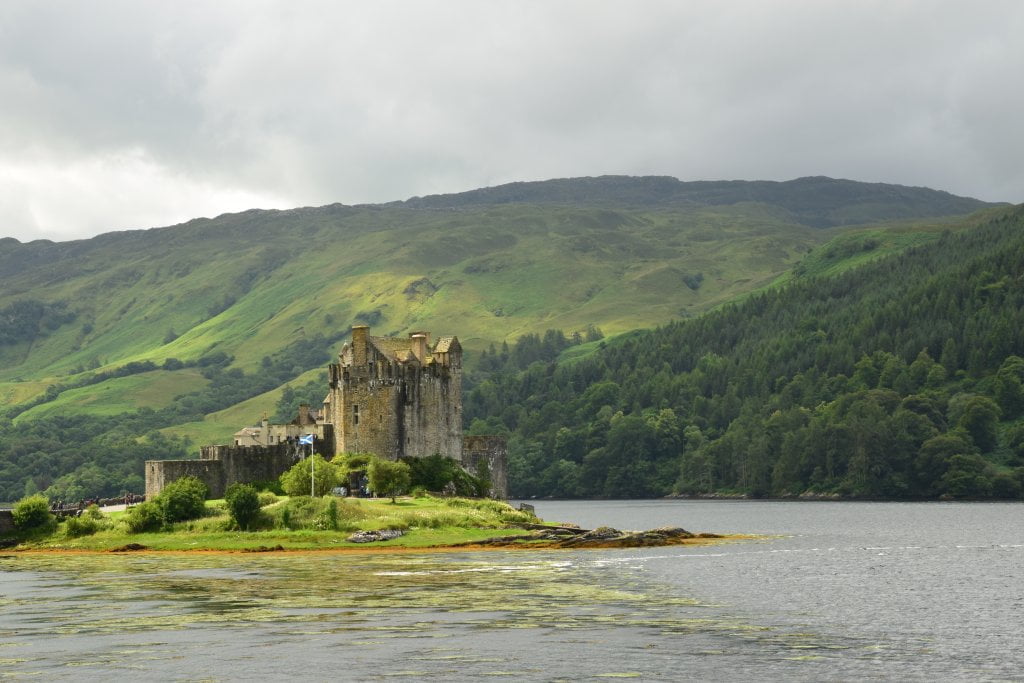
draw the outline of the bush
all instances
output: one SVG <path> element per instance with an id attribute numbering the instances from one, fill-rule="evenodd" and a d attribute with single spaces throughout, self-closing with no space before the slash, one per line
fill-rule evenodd
<path id="1" fill-rule="evenodd" d="M 308 458 L 297 463 L 281 476 L 282 489 L 290 496 L 309 496 L 311 487 L 310 474 L 311 465 Z M 315 484 L 314 495 L 323 496 L 330 492 L 338 483 L 338 476 L 336 468 L 325 460 L 318 454 L 314 454 L 312 467 Z"/>
<path id="2" fill-rule="evenodd" d="M 249 484 L 236 483 L 227 488 L 225 500 L 229 514 L 240 529 L 247 530 L 255 519 L 259 516 L 261 506 L 259 501 L 260 496 L 255 487 Z"/>
<path id="3" fill-rule="evenodd" d="M 199 518 L 205 515 L 205 500 L 209 492 L 208 486 L 195 477 L 183 477 L 166 486 L 155 499 L 162 512 L 164 522 L 169 525 L 175 522 Z"/>
<path id="4" fill-rule="evenodd" d="M 280 496 L 285 494 L 279 478 L 271 480 L 250 482 L 259 492 L 266 492 Z"/>
<path id="5" fill-rule="evenodd" d="M 314 523 L 314 527 L 318 530 L 338 530 L 338 510 L 337 501 L 333 498 L 328 500 L 326 508 L 318 517 Z"/>
<path id="6" fill-rule="evenodd" d="M 269 491 L 260 491 L 258 495 L 258 499 L 260 507 L 265 507 L 273 504 L 278 501 L 278 497 L 273 492 Z"/>
<path id="7" fill-rule="evenodd" d="M 72 517 L 67 519 L 65 526 L 65 535 L 70 538 L 73 538 L 95 534 L 100 529 L 100 523 L 96 518 L 86 515 L 79 517 Z"/>
<path id="8" fill-rule="evenodd" d="M 410 484 L 410 466 L 403 462 L 395 462 L 383 460 L 376 460 L 370 463 L 368 470 L 368 475 L 371 489 L 376 493 L 391 497 L 393 504 L 395 501 L 395 497 L 407 491 Z"/>
<path id="9" fill-rule="evenodd" d="M 164 514 L 160 505 L 154 501 L 149 501 L 129 508 L 123 518 L 123 522 L 129 533 L 137 533 L 157 531 L 164 525 Z"/>
<path id="10" fill-rule="evenodd" d="M 51 530 L 55 527 L 56 521 L 54 516 L 49 510 L 49 502 L 47 498 L 39 493 L 22 499 L 16 504 L 13 510 L 13 519 L 15 527 L 20 531 Z"/>
<path id="11" fill-rule="evenodd" d="M 354 531 L 359 528 L 358 521 L 366 518 L 369 514 L 358 503 L 332 498 L 311 498 L 307 495 L 290 499 L 283 504 L 266 512 L 267 517 L 273 520 L 275 527 L 296 530 L 304 529 Z"/>
<path id="12" fill-rule="evenodd" d="M 461 496 L 486 496 L 490 487 L 488 481 L 475 477 L 464 469 L 458 461 L 440 454 L 436 454 L 419 458 L 405 458 L 401 461 L 410 466 L 411 485 L 435 492 L 452 491 Z"/>

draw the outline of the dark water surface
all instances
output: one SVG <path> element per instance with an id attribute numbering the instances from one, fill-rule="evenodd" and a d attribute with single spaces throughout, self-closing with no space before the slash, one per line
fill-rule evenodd
<path id="1" fill-rule="evenodd" d="M 383 679 L 399 678 L 465 680 L 495 677 L 524 680 L 630 677 L 658 680 L 1024 679 L 1024 504 L 820 503 L 693 501 L 543 502 L 534 504 L 545 519 L 630 528 L 680 525 L 692 530 L 770 534 L 770 538 L 716 546 L 603 551 L 450 553 L 398 555 L 117 555 L 33 556 L 0 553 L 0 676 L 94 680 L 130 677 L 134 680 Z"/>

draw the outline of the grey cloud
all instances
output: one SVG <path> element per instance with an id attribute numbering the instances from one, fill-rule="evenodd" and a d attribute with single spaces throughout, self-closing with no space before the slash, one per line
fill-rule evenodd
<path id="1" fill-rule="evenodd" d="M 688 178 L 784 179 L 813 174 L 929 186 L 988 199 L 1024 201 L 1024 139 L 1016 131 L 1024 100 L 1016 81 L 1024 70 L 1024 54 L 1017 39 L 1024 28 L 1024 7 L 1014 2 L 847 2 L 536 2 L 212 3 L 6 3 L 0 10 L 0 177 L 13 180 L 0 189 L 0 231 L 20 237 L 67 237 L 247 208 L 242 202 L 263 206 L 380 201 L 519 180 L 608 173 L 665 174 Z M 100 192 L 104 181 L 123 183 L 132 178 L 132 193 Z"/>

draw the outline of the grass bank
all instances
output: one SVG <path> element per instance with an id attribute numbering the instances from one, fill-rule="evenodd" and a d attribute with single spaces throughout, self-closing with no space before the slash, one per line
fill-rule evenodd
<path id="1" fill-rule="evenodd" d="M 404 497 L 391 504 L 390 499 L 353 499 L 294 497 L 267 496 L 252 530 L 241 531 L 230 517 L 223 500 L 207 501 L 205 517 L 176 523 L 160 531 L 131 533 L 125 511 L 87 515 L 96 524 L 83 533 L 81 524 L 71 520 L 61 521 L 50 529 L 17 539 L 14 551 L 112 552 L 145 551 L 200 552 L 346 551 L 356 552 L 553 548 L 559 545 L 543 537 L 543 528 L 566 529 L 562 524 L 549 523 L 500 501 L 462 498 Z M 350 540 L 355 532 L 398 531 L 403 535 L 385 540 L 362 542 Z M 677 539 L 671 543 L 714 543 L 714 538 Z"/>

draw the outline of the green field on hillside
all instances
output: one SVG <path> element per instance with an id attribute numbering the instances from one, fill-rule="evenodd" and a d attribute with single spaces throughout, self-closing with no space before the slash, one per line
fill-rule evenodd
<path id="1" fill-rule="evenodd" d="M 973 228 L 987 213 L 985 203 L 924 189 L 814 178 L 784 183 L 683 183 L 667 178 L 597 178 L 511 186 L 387 205 L 244 212 L 158 229 L 121 232 L 73 242 L 0 242 L 0 396 L 3 412 L 20 426 L 40 423 L 18 459 L 56 449 L 77 474 L 90 467 L 67 443 L 47 441 L 49 433 L 91 429 L 90 443 L 103 443 L 102 430 L 110 431 L 120 453 L 138 441 L 158 450 L 164 437 L 186 437 L 193 444 L 228 441 L 236 430 L 272 412 L 287 383 L 302 382 L 337 352 L 352 324 L 369 324 L 378 335 L 401 335 L 417 329 L 460 336 L 470 372 L 486 348 L 554 328 L 571 335 L 598 328 L 607 339 L 564 349 L 563 362 L 584 360 L 613 338 L 695 317 L 749 295 L 808 277 L 832 275 L 937 239 L 942 233 Z M 43 467 L 26 482 L 30 468 L 0 463 L 0 474 L 14 490 L 50 487 L 56 474 Z M 184 442 L 169 439 L 165 447 L 178 454 Z M 305 342 L 302 360 L 288 355 Z"/>

